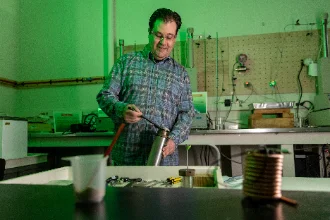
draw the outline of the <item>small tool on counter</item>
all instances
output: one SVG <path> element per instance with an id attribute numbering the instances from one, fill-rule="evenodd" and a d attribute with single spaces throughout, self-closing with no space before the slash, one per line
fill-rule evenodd
<path id="1" fill-rule="evenodd" d="M 167 183 L 171 184 L 171 185 L 181 182 L 182 178 L 183 177 L 171 177 L 167 178 Z"/>
<path id="2" fill-rule="evenodd" d="M 118 175 L 114 176 L 112 176 L 107 179 L 106 180 L 106 184 L 112 186 L 116 185 L 118 183 L 119 179 Z"/>
<path id="3" fill-rule="evenodd" d="M 153 180 L 151 181 L 144 181 L 140 182 L 136 182 L 130 187 L 138 187 L 147 188 L 151 188 L 162 183 L 162 182 L 157 180 Z"/>
<path id="4" fill-rule="evenodd" d="M 133 178 L 125 177 L 121 177 L 120 180 L 122 180 L 124 182 L 141 182 L 142 180 L 142 178 Z"/>
<path id="5" fill-rule="evenodd" d="M 138 183 L 142 181 L 142 180 L 141 178 L 137 178 L 131 179 L 127 177 L 122 177 L 121 180 L 125 181 L 123 182 L 128 182 L 128 184 L 124 186 L 127 187 L 134 187 L 135 183 Z"/>
<path id="6" fill-rule="evenodd" d="M 112 176 L 106 179 L 107 184 L 108 183 L 112 181 L 117 181 L 119 177 L 118 176 L 117 174 L 116 176 Z"/>

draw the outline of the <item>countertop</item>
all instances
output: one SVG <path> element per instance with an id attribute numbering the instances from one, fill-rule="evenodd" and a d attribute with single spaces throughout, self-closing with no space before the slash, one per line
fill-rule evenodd
<path id="1" fill-rule="evenodd" d="M 0 120 L 7 120 L 22 121 L 28 121 L 26 120 L 28 119 L 19 117 L 5 116 L 0 116 Z"/>
<path id="2" fill-rule="evenodd" d="M 10 159 L 6 160 L 6 164 L 5 168 L 8 169 L 25 166 L 47 162 L 47 154 L 43 153 L 28 153 L 26 157 L 20 158 Z"/>
<path id="3" fill-rule="evenodd" d="M 252 134 L 275 133 L 299 133 L 322 132 L 330 132 L 330 127 L 306 127 L 302 128 L 268 128 L 246 129 L 238 129 L 216 130 L 192 130 L 190 131 L 190 135 L 197 135 L 220 134 Z M 32 138 L 41 137 L 39 138 L 48 137 L 103 137 L 112 136 L 116 133 L 114 132 L 81 132 L 77 133 L 70 134 L 54 133 L 29 133 L 29 137 L 34 137 Z"/>
<path id="4" fill-rule="evenodd" d="M 0 193 L 0 200 L 3 201 L 0 211 L 0 215 L 2 219 L 96 219 L 100 220 L 105 219 L 204 219 L 278 219 L 329 219 L 330 211 L 327 206 L 330 200 L 330 194 L 322 192 L 308 192 L 286 191 L 282 192 L 283 196 L 297 200 L 299 206 L 295 207 L 282 202 L 274 201 L 265 201 L 257 202 L 244 197 L 240 190 L 205 188 L 201 189 L 174 188 L 132 188 L 128 187 L 120 188 L 107 188 L 106 195 L 103 202 L 95 205 L 75 205 L 73 186 L 31 185 L 1 184 L 0 191 L 5 193 Z"/>

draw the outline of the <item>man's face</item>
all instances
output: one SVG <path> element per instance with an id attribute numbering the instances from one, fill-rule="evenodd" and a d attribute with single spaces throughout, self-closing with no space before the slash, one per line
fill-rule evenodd
<path id="1" fill-rule="evenodd" d="M 156 20 L 154 26 L 152 30 L 149 30 L 150 34 L 149 35 L 149 44 L 151 48 L 151 51 L 153 55 L 156 60 L 162 60 L 169 56 L 174 46 L 176 39 L 176 30 L 177 26 L 175 22 L 171 21 L 166 23 L 160 20 Z"/>

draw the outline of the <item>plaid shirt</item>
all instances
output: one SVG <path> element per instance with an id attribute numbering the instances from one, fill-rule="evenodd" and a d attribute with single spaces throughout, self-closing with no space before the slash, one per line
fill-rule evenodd
<path id="1" fill-rule="evenodd" d="M 173 140 L 176 145 L 176 149 L 174 153 L 162 159 L 161 165 L 178 165 L 179 161 L 177 145 L 181 143 L 187 139 L 189 134 L 194 111 L 189 77 L 185 69 L 173 59 L 169 57 L 159 62 L 155 62 L 151 53 L 148 44 L 143 51 L 126 54 L 121 57 L 117 60 L 97 97 L 100 108 L 114 121 L 116 130 L 123 121 L 123 109 L 129 104 L 135 104 L 145 116 L 159 125 L 170 129 L 169 138 Z M 147 121 L 143 119 L 136 123 L 126 125 L 116 143 L 111 153 L 112 159 L 117 165 L 145 165 L 147 161 L 152 144 L 158 129 Z"/>

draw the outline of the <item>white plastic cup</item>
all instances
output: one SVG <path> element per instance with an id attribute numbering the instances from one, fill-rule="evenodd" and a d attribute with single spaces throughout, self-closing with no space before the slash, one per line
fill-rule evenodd
<path id="1" fill-rule="evenodd" d="M 215 117 L 215 130 L 222 130 L 224 129 L 224 125 L 225 121 L 224 122 L 225 118 L 223 117 Z"/>
<path id="2" fill-rule="evenodd" d="M 78 203 L 97 203 L 102 201 L 105 195 L 106 190 L 105 175 L 105 170 L 106 166 L 107 158 L 100 154 L 95 155 L 85 155 L 70 157 L 63 158 L 63 160 L 67 160 L 71 162 L 73 179 L 73 183 L 75 194 L 77 204 Z"/>
<path id="3" fill-rule="evenodd" d="M 298 123 L 298 125 L 300 128 L 305 127 L 305 118 L 303 117 L 299 117 L 298 120 L 299 125 Z"/>

